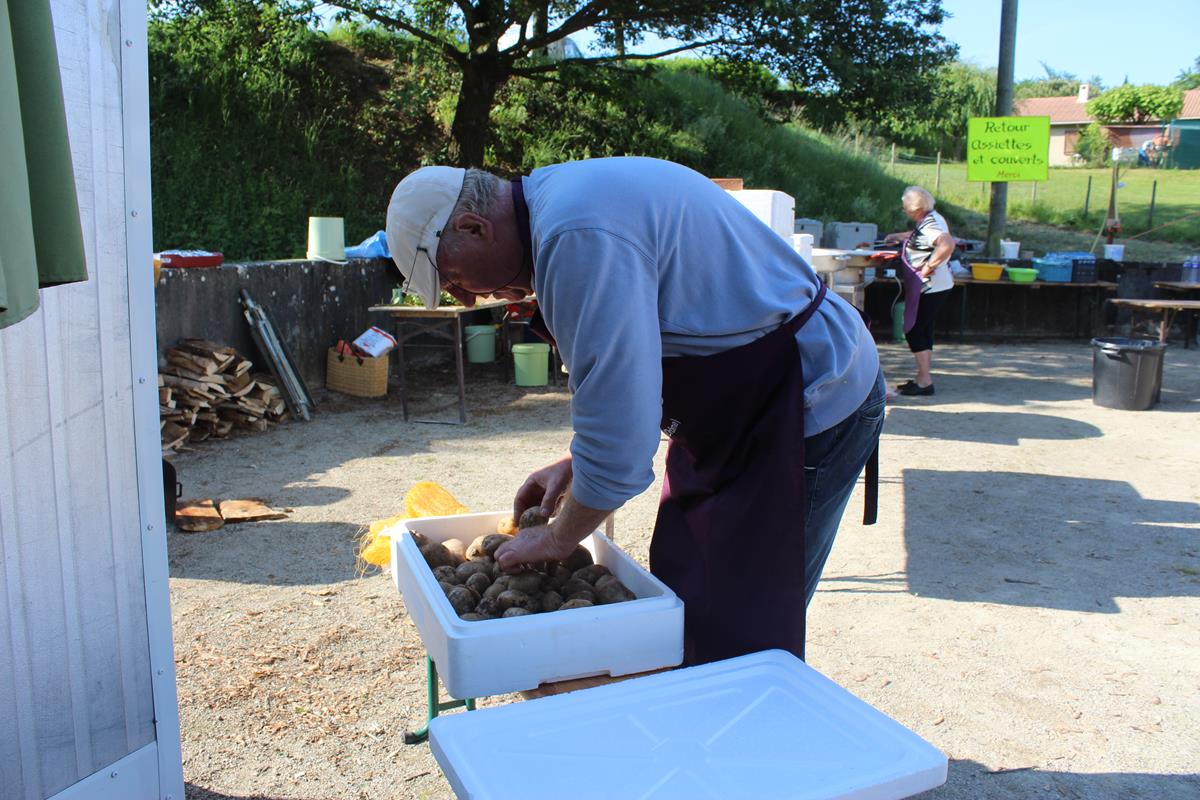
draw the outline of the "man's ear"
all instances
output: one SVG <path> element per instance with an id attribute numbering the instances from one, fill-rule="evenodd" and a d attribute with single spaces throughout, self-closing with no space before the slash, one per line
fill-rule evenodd
<path id="1" fill-rule="evenodd" d="M 452 230 L 474 239 L 491 240 L 495 234 L 492 222 L 485 217 L 471 212 L 462 212 L 451 221 Z"/>

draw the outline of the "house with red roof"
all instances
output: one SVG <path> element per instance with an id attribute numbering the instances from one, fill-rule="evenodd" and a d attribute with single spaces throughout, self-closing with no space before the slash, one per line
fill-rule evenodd
<path id="1" fill-rule="evenodd" d="M 1095 121 L 1086 111 L 1086 103 L 1095 96 L 1090 85 L 1083 83 L 1075 96 L 1029 98 L 1016 103 L 1016 116 L 1046 116 L 1050 118 L 1050 145 L 1049 162 L 1051 166 L 1068 166 L 1076 163 L 1075 147 L 1080 135 L 1087 126 Z M 1115 147 L 1138 149 L 1146 142 L 1164 134 L 1169 120 L 1137 125 L 1105 125 Z M 1200 120 L 1200 88 L 1185 91 L 1183 106 L 1177 120 Z"/>

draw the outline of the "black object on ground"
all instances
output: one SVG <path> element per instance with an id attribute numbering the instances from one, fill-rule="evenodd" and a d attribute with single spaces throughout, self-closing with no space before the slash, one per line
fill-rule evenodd
<path id="1" fill-rule="evenodd" d="M 1093 403 L 1103 407 L 1125 410 L 1147 410 L 1158 402 L 1161 389 L 1163 362 L 1166 345 L 1153 340 L 1122 338 L 1095 338 L 1091 340 L 1093 348 Z"/>

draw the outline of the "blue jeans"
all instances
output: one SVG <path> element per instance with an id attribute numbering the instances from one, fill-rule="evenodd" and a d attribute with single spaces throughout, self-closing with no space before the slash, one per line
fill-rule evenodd
<path id="1" fill-rule="evenodd" d="M 881 369 L 875 385 L 862 405 L 842 422 L 805 440 L 806 477 L 809 507 L 806 522 L 806 555 L 805 576 L 806 606 L 811 600 L 836 536 L 842 516 L 858 477 L 879 440 L 884 420 L 886 387 Z"/>

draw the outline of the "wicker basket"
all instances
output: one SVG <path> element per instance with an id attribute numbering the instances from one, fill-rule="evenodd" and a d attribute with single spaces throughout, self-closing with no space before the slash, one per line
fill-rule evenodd
<path id="1" fill-rule="evenodd" d="M 327 365 L 326 388 L 337 392 L 360 397 L 380 397 L 386 395 L 388 378 L 388 359 L 387 355 L 376 358 L 345 356 L 338 353 L 333 347 L 327 351 Z"/>

